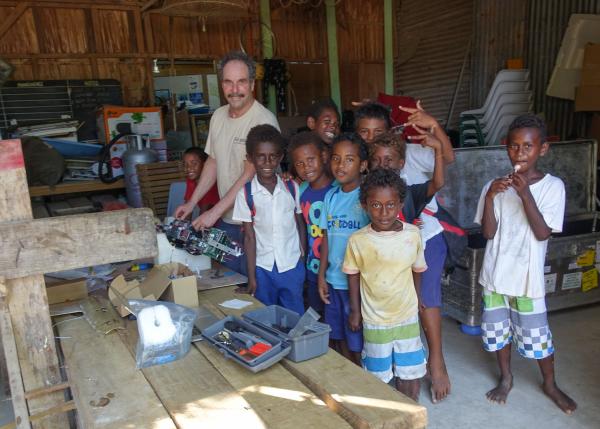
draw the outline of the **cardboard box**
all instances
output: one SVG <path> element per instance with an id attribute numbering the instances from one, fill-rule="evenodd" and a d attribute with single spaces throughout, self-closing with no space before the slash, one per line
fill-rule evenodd
<path id="1" fill-rule="evenodd" d="M 584 51 L 584 55 L 580 85 L 581 87 L 590 86 L 596 86 L 600 85 L 600 44 L 587 44 Z"/>
<path id="2" fill-rule="evenodd" d="M 75 280 L 48 285 L 46 290 L 47 292 L 48 304 L 51 305 L 65 302 L 81 300 L 87 298 L 88 292 L 85 278 L 79 280 Z"/>
<path id="3" fill-rule="evenodd" d="M 109 299 L 115 306 L 119 314 L 124 317 L 130 314 L 114 291 L 115 290 L 126 299 L 132 299 L 157 300 L 161 299 L 174 302 L 178 304 L 190 307 L 199 307 L 196 276 L 183 265 L 176 263 L 170 263 L 168 264 L 156 265 L 148 274 L 145 279 L 140 282 L 136 280 L 126 281 L 123 275 L 116 277 L 112 282 L 109 289 Z M 180 277 L 171 279 L 171 276 L 178 276 Z"/>
<path id="4" fill-rule="evenodd" d="M 126 281 L 123 275 L 120 275 L 113 280 L 108 291 L 109 299 L 116 307 L 118 313 L 123 317 L 132 314 L 124 305 L 119 296 L 114 292 L 115 290 L 126 299 L 134 299 L 157 300 L 161 297 L 171 282 L 168 276 L 164 271 L 154 267 L 143 281 L 139 282 L 136 280 Z"/>
<path id="5" fill-rule="evenodd" d="M 157 267 L 167 273 L 169 277 L 177 276 L 177 278 L 172 278 L 171 285 L 167 290 L 164 297 L 165 300 L 174 302 L 178 304 L 190 307 L 199 307 L 198 293 L 197 278 L 194 273 L 189 270 L 186 266 L 178 263 L 159 264 Z"/>
<path id="6" fill-rule="evenodd" d="M 575 111 L 600 111 L 600 85 L 593 86 L 582 86 L 578 87 L 576 91 L 575 104 Z"/>
<path id="7" fill-rule="evenodd" d="M 132 133 L 142 135 L 149 136 L 150 140 L 160 140 L 164 139 L 164 130 L 162 114 L 160 107 L 128 107 L 120 106 L 104 105 L 96 112 L 96 117 L 98 132 L 98 139 L 106 145 L 118 134 L 117 125 L 121 123 L 125 123 L 130 124 Z M 114 176 L 123 175 L 122 162 L 122 156 L 127 148 L 124 140 L 119 140 L 111 150 L 111 165 Z"/>

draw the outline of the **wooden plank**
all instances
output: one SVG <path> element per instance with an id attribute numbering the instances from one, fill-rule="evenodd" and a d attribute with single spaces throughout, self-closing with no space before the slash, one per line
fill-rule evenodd
<path id="1" fill-rule="evenodd" d="M 226 427 L 242 427 L 246 429 L 261 429 L 269 427 L 268 422 L 263 422 L 250 405 L 223 377 L 196 348 L 192 347 L 189 352 L 183 359 L 163 365 L 141 369 L 142 373 L 150 384 L 179 429 L 220 429 Z M 138 337 L 136 322 L 128 321 L 127 330 L 118 332 L 133 357 Z"/>
<path id="2" fill-rule="evenodd" d="M 16 427 L 19 429 L 30 429 L 29 411 L 27 405 L 21 372 L 12 325 L 6 302 L 7 291 L 4 279 L 0 278 L 0 338 L 4 352 L 4 356 L 8 372 L 8 377 L 11 393 L 11 400 L 14 412 Z"/>
<path id="3" fill-rule="evenodd" d="M 288 428 L 308 427 L 339 428 L 349 427 L 347 423 L 339 416 L 328 409 L 322 401 L 318 398 L 305 386 L 278 363 L 273 366 L 261 372 L 254 374 L 236 363 L 224 358 L 222 354 L 204 342 L 193 343 L 234 388 L 238 390 L 263 420 L 268 423 L 269 427 Z M 233 288 L 227 288 L 225 294 L 212 294 L 210 290 L 199 293 L 200 302 L 216 314 L 220 312 L 215 308 L 211 298 L 225 296 L 231 298 Z"/>
<path id="4" fill-rule="evenodd" d="M 118 335 L 114 333 L 103 335 L 93 330 L 84 319 L 65 316 L 57 319 L 57 328 L 60 334 L 65 363 L 65 368 L 70 379 L 73 393 L 82 427 L 87 429 L 102 428 L 137 428 L 172 429 L 176 427 L 153 390 L 140 371 L 136 370 L 134 360 Z"/>
<path id="5" fill-rule="evenodd" d="M 19 19 L 30 5 L 28 2 L 20 2 L 16 7 L 9 16 L 0 26 L 0 40 L 4 36 Z"/>
<path id="6" fill-rule="evenodd" d="M 65 413 L 72 410 L 76 410 L 76 406 L 74 401 L 69 401 L 62 404 L 58 405 L 34 415 L 30 416 L 30 422 L 36 422 L 46 418 L 46 417 L 54 415 L 60 413 Z M 18 426 L 16 422 L 3 425 L 0 429 L 18 429 L 22 426 Z M 27 426 L 28 429 L 31 426 Z"/>
<path id="7" fill-rule="evenodd" d="M 421 428 L 427 426 L 427 417 L 426 408 L 418 404 L 336 353 L 330 350 L 326 355 L 303 362 L 297 363 L 287 360 L 282 360 L 282 366 L 305 384 L 325 402 L 327 406 L 344 418 L 353 428 Z M 239 299 L 252 301 L 253 305 L 240 310 L 227 309 L 217 304 L 233 297 L 233 288 L 222 288 L 200 292 L 200 304 L 226 315 L 231 314 L 238 316 L 246 312 L 263 306 L 250 295 L 237 295 Z"/>
<path id="8" fill-rule="evenodd" d="M 6 278 L 16 278 L 39 273 L 53 272 L 59 269 L 65 270 L 112 262 L 122 261 L 153 256 L 157 254 L 156 233 L 151 209 L 142 208 L 81 215 L 23 221 L 9 222 L 0 224 L 0 272 Z M 85 237 L 93 239 L 92 243 Z"/>
<path id="9" fill-rule="evenodd" d="M 50 319 L 43 275 L 34 275 L 5 281 L 8 292 L 8 307 L 11 318 L 19 363 L 22 373 L 24 388 L 28 391 L 58 384 L 63 381 L 59 369 L 53 332 Z M 28 194 L 24 161 L 19 140 L 5 140 L 0 142 L 0 216 L 0 223 L 11 221 L 26 221 L 32 219 L 32 211 Z M 34 398 L 28 401 L 29 410 L 31 414 L 44 411 L 65 399 L 59 391 L 38 398 Z M 61 429 L 69 426 L 66 415 L 59 414 L 33 424 L 33 428 L 54 428 Z"/>
<path id="10" fill-rule="evenodd" d="M 42 196 L 59 195 L 73 193 L 92 192 L 119 189 L 125 189 L 125 183 L 123 179 L 120 179 L 111 184 L 105 184 L 98 180 L 81 182 L 67 183 L 63 183 L 53 186 L 33 186 L 29 188 L 29 195 L 32 197 Z"/>

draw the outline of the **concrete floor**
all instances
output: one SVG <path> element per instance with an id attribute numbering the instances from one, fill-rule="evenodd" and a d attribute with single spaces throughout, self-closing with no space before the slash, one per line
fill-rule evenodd
<path id="1" fill-rule="evenodd" d="M 486 428 L 494 429 L 509 428 L 513 429 L 526 428 L 561 429 L 600 428 L 600 358 L 600 304 L 587 307 L 551 313 L 549 317 L 556 349 L 556 370 L 559 386 L 578 403 L 578 408 L 572 416 L 564 415 L 540 390 L 541 377 L 536 363 L 522 358 L 513 352 L 514 388 L 504 406 L 486 402 L 485 393 L 496 384 L 497 370 L 494 355 L 482 350 L 479 337 L 468 336 L 460 332 L 458 324 L 453 319 L 443 318 L 443 329 L 445 356 L 452 383 L 452 394 L 444 401 L 435 405 L 431 403 L 427 385 L 423 383 L 420 402 L 428 408 L 429 428 L 435 429 L 452 428 Z M 0 426 L 13 420 L 10 404 L 3 395 L 4 388 L 0 387 Z"/>
<path id="2" fill-rule="evenodd" d="M 550 313 L 549 322 L 553 335 L 556 352 L 555 359 L 557 384 L 578 403 L 578 409 L 570 416 L 565 415 L 543 393 L 540 386 L 541 377 L 537 364 L 521 357 L 513 350 L 513 364 L 514 386 L 504 406 L 488 402 L 484 394 L 496 384 L 498 371 L 494 355 L 483 351 L 480 338 L 466 335 L 460 332 L 458 324 L 453 319 L 443 318 L 443 339 L 446 361 L 452 384 L 452 393 L 446 400 L 435 405 L 431 403 L 427 382 L 423 383 L 420 401 L 428 410 L 429 428 L 529 428 L 557 429 L 600 428 L 600 359 L 600 304 Z"/>

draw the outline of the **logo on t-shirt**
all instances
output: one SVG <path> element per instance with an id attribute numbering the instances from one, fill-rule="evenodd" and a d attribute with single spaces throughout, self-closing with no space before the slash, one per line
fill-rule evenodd
<path id="1" fill-rule="evenodd" d="M 323 201 L 313 201 L 315 202 L 305 201 L 301 203 L 303 215 L 307 225 L 309 253 L 307 259 L 307 268 L 313 273 L 318 274 L 320 263 L 320 248 L 323 236 L 322 229 L 318 226 L 323 206 Z"/>
<path id="2" fill-rule="evenodd" d="M 233 143 L 236 144 L 245 145 L 246 142 L 246 138 L 243 138 L 236 136 L 233 139 Z"/>

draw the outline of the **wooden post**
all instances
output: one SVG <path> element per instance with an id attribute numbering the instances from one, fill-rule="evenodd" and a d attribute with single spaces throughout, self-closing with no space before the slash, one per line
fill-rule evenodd
<path id="1" fill-rule="evenodd" d="M 153 256 L 157 253 L 156 236 L 151 209 L 137 209 L 87 215 L 33 220 L 21 145 L 19 140 L 0 141 L 0 277 L 5 277 L 6 299 L 25 393 L 62 384 L 49 310 L 43 273 L 66 269 Z M 64 428 L 69 426 L 66 414 L 48 415 L 51 410 L 65 410 L 63 393 L 52 391 L 43 396 L 30 396 L 27 403 L 33 428 Z"/>
<path id="2" fill-rule="evenodd" d="M 269 59 L 273 58 L 273 44 L 271 24 L 270 1 L 268 0 L 260 0 L 259 8 L 260 10 L 260 24 L 262 47 L 262 55 L 263 59 Z M 271 85 L 268 89 L 268 103 L 267 108 L 277 115 L 275 88 Z M 265 84 L 263 80 L 263 85 Z"/>
<path id="3" fill-rule="evenodd" d="M 27 391 L 58 384 L 62 381 L 59 369 L 54 337 L 49 312 L 43 275 L 37 274 L 21 278 L 6 280 L 7 299 L 24 386 Z M 0 141 L 0 222 L 5 222 L 33 219 L 20 141 L 16 140 Z M 29 410 L 31 414 L 50 408 L 65 400 L 61 391 L 29 400 Z M 60 429 L 68 427 L 67 415 L 59 414 L 33 424 L 37 428 L 55 428 Z"/>
<path id="4" fill-rule="evenodd" d="M 342 109 L 341 100 L 338 53 L 337 38 L 336 4 L 336 0 L 325 0 L 326 13 L 327 29 L 328 52 L 329 66 L 330 88 L 331 97 L 341 111 Z"/>
<path id="5" fill-rule="evenodd" d="M 392 95 L 394 94 L 394 84 L 393 43 L 394 39 L 393 26 L 393 0 L 384 0 L 384 47 L 385 69 L 385 93 Z"/>

